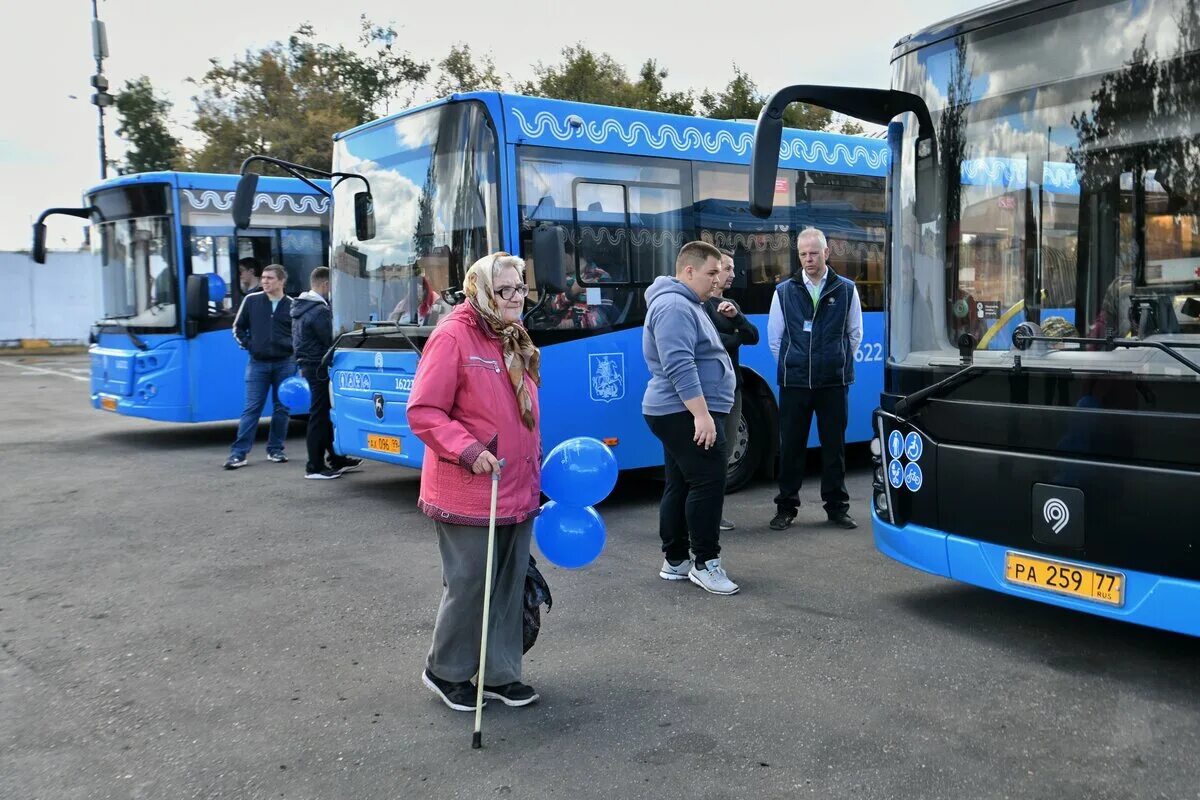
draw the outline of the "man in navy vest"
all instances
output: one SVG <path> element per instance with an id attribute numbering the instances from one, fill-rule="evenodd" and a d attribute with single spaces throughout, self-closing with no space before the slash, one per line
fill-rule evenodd
<path id="1" fill-rule="evenodd" d="M 781 531 L 791 525 L 798 512 L 811 420 L 815 411 L 822 455 L 821 495 L 829 522 L 847 530 L 858 527 L 849 513 L 849 497 L 845 484 L 844 438 L 848 414 L 848 389 L 854 378 L 854 355 L 862 339 L 861 301 L 853 282 L 835 273 L 826 263 L 829 251 L 825 235 L 819 229 L 807 228 L 798 235 L 797 245 L 801 271 L 778 285 L 769 313 L 768 342 L 777 363 L 777 378 L 780 389 L 780 457 L 779 492 L 775 499 L 778 511 L 768 526 Z"/>

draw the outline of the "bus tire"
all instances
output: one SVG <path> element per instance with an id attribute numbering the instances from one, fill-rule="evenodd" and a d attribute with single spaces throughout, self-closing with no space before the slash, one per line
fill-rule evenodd
<path id="1" fill-rule="evenodd" d="M 763 457 L 763 447 L 767 433 L 766 419 L 757 397 L 750 393 L 744 393 L 741 418 L 736 436 L 736 440 L 731 447 L 727 470 L 726 493 L 733 493 L 745 487 L 753 478 L 757 472 Z"/>

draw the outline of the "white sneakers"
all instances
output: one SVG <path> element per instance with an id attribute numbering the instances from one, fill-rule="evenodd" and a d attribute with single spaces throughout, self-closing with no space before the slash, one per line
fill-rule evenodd
<path id="1" fill-rule="evenodd" d="M 698 566 L 690 559 L 685 560 L 676 566 L 664 559 L 659 574 L 660 578 L 672 581 L 688 580 L 712 594 L 731 595 L 739 592 L 739 586 L 730 580 L 720 563 L 720 558 L 706 561 L 702 566 Z"/>
<path id="2" fill-rule="evenodd" d="M 688 574 L 689 580 L 710 593 L 721 595 L 731 595 L 739 592 L 739 586 L 730 580 L 720 564 L 720 558 L 707 560 L 702 568 L 698 568 L 694 564 Z"/>
<path id="3" fill-rule="evenodd" d="M 693 566 L 693 561 L 690 559 L 685 559 L 677 565 L 672 565 L 669 561 L 664 558 L 659 574 L 660 578 L 671 581 L 680 581 L 688 579 L 689 573 Z"/>

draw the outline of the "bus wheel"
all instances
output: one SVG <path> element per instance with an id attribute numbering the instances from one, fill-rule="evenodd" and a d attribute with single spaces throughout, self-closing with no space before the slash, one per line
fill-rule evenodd
<path id="1" fill-rule="evenodd" d="M 748 395 L 744 395 L 741 418 L 734 439 L 730 446 L 727 474 L 726 492 L 731 493 L 742 489 L 750 482 L 757 470 L 762 459 L 763 447 L 763 438 L 766 434 L 766 428 L 763 412 L 756 399 Z"/>

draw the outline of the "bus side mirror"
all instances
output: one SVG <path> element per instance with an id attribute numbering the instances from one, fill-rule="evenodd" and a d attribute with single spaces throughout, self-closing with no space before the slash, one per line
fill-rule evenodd
<path id="1" fill-rule="evenodd" d="M 210 289 L 208 280 L 209 275 L 191 275 L 187 276 L 186 291 L 187 319 L 195 321 L 202 321 L 209 318 Z"/>
<path id="2" fill-rule="evenodd" d="M 44 264 L 46 260 L 46 224 L 39 222 L 33 225 L 32 260 L 38 264 Z"/>
<path id="3" fill-rule="evenodd" d="M 365 241 L 374 238 L 376 234 L 376 230 L 372 194 L 368 191 L 361 191 L 354 194 L 354 207 L 356 238 L 359 241 Z"/>
<path id="4" fill-rule="evenodd" d="M 533 230 L 533 244 L 534 276 L 540 297 L 564 291 L 566 282 L 566 258 L 564 246 L 565 232 L 562 226 L 542 224 Z"/>
<path id="5" fill-rule="evenodd" d="M 259 175 L 252 172 L 247 172 L 240 177 L 233 202 L 232 209 L 233 222 L 236 228 L 241 229 L 249 228 L 253 209 Z"/>

